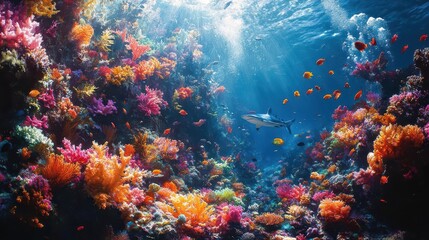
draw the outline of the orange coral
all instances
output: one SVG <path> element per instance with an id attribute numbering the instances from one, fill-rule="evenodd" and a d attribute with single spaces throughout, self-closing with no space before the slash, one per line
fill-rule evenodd
<path id="1" fill-rule="evenodd" d="M 154 140 L 154 145 L 157 146 L 158 149 L 160 154 L 163 159 L 172 160 L 176 160 L 178 156 L 177 157 L 178 150 L 179 152 L 178 142 L 177 140 L 173 140 L 168 138 L 160 137 L 159 137 Z"/>
<path id="2" fill-rule="evenodd" d="M 171 71 L 175 68 L 176 64 L 176 61 L 168 59 L 169 58 L 161 58 L 161 63 L 159 67 L 157 68 L 156 69 L 155 73 L 160 79 L 164 79 L 169 77 L 171 73 Z"/>
<path id="3" fill-rule="evenodd" d="M 324 198 L 320 203 L 319 208 L 319 213 L 326 221 L 331 222 L 337 222 L 345 219 L 349 216 L 351 209 L 351 207 L 347 205 L 343 201 L 339 200 L 333 200 L 328 198 Z"/>
<path id="4" fill-rule="evenodd" d="M 134 137 L 134 142 L 133 144 L 137 153 L 139 153 L 142 158 L 146 159 L 147 160 L 145 161 L 149 163 L 154 161 L 158 158 L 156 145 L 148 144 L 147 143 L 148 134 L 139 132 Z"/>
<path id="5" fill-rule="evenodd" d="M 279 215 L 272 213 L 263 213 L 265 214 L 256 217 L 255 220 L 258 223 L 267 226 L 275 226 L 281 224 L 284 220 L 284 218 Z"/>
<path id="6" fill-rule="evenodd" d="M 119 157 L 115 155 L 109 157 L 108 153 L 107 142 L 103 145 L 99 145 L 93 141 L 93 151 L 90 155 L 90 160 L 85 171 L 85 177 L 86 189 L 95 200 L 96 204 L 103 209 L 116 203 L 124 203 L 127 199 L 129 189 L 129 185 L 125 184 L 124 171 L 129 162 L 132 157 L 126 157 L 122 149 L 119 150 Z"/>
<path id="7" fill-rule="evenodd" d="M 57 68 L 53 68 L 51 74 L 51 78 L 56 81 L 58 82 L 64 79 L 64 78 Z"/>
<path id="8" fill-rule="evenodd" d="M 176 90 L 177 92 L 178 97 L 183 100 L 191 97 L 191 96 L 193 92 L 193 90 L 191 88 L 187 87 L 182 87 Z"/>
<path id="9" fill-rule="evenodd" d="M 167 212 L 171 214 L 176 218 L 183 214 L 186 218 L 187 224 L 188 224 L 194 227 L 199 226 L 204 226 L 214 221 L 214 208 L 203 200 L 202 196 L 195 194 L 188 194 L 184 195 L 180 194 L 176 194 L 170 198 L 172 206 L 167 204 L 158 202 L 157 204 L 162 211 Z"/>
<path id="10" fill-rule="evenodd" d="M 74 178 L 80 174 L 80 165 L 72 163 L 68 163 L 64 161 L 64 157 L 62 155 L 50 154 L 46 161 L 46 164 L 40 168 L 40 172 L 49 182 L 53 186 L 63 186 L 67 184 Z"/>
<path id="11" fill-rule="evenodd" d="M 325 176 L 324 174 L 320 174 L 316 172 L 312 172 L 310 176 L 310 178 L 315 180 L 320 181 L 324 180 Z"/>
<path id="12" fill-rule="evenodd" d="M 68 113 L 72 119 L 75 119 L 80 112 L 80 107 L 73 104 L 69 98 L 63 98 L 58 104 L 61 114 L 66 114 Z"/>
<path id="13" fill-rule="evenodd" d="M 132 60 L 135 61 L 148 51 L 150 50 L 150 47 L 147 45 L 140 45 L 134 37 L 130 36 L 127 36 L 129 37 L 125 40 L 129 42 L 126 46 L 127 49 L 132 51 Z"/>
<path id="14" fill-rule="evenodd" d="M 135 153 L 136 152 L 134 146 L 130 144 L 126 144 L 124 147 L 124 155 L 127 156 L 133 156 Z"/>
<path id="15" fill-rule="evenodd" d="M 134 73 L 131 67 L 127 65 L 123 67 L 122 66 L 118 66 L 111 69 L 111 74 L 106 76 L 108 77 L 106 78 L 107 82 L 118 86 L 120 85 L 128 79 L 133 79 L 134 77 Z"/>
<path id="16" fill-rule="evenodd" d="M 80 24 L 75 23 L 69 35 L 70 39 L 74 41 L 76 41 L 79 46 L 84 46 L 89 45 L 92 37 L 94 33 L 94 30 L 91 25 L 87 24 L 83 25 L 78 25 Z"/>
<path id="17" fill-rule="evenodd" d="M 178 188 L 177 188 L 176 184 L 173 183 L 175 182 L 169 181 L 165 182 L 164 182 L 162 186 L 165 188 L 167 188 L 171 190 L 172 192 L 176 193 L 178 192 Z"/>
<path id="18" fill-rule="evenodd" d="M 161 68 L 161 63 L 155 57 L 151 57 L 148 61 L 143 61 L 139 62 L 139 64 L 134 67 L 135 79 L 136 80 L 146 80 L 150 77 L 153 76 L 156 70 L 159 71 Z"/>
<path id="19" fill-rule="evenodd" d="M 51 17 L 59 12 L 55 7 L 55 3 L 52 3 L 52 0 L 26 0 L 25 4 L 26 4 L 28 11 L 29 15 L 33 14 L 37 16 L 44 16 Z"/>

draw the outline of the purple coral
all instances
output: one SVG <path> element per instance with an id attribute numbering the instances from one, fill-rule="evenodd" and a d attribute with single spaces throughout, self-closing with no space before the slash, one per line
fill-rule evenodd
<path id="1" fill-rule="evenodd" d="M 79 146 L 73 145 L 72 145 L 70 141 L 68 139 L 64 138 L 62 142 L 64 147 L 65 148 L 61 148 L 59 147 L 58 149 L 64 157 L 64 160 L 67 162 L 84 164 L 88 163 L 88 162 L 90 158 L 89 154 L 89 150 L 82 150 L 82 144 L 77 145 Z"/>
<path id="2" fill-rule="evenodd" d="M 429 140 L 429 121 L 424 127 L 424 132 L 427 140 Z"/>
<path id="3" fill-rule="evenodd" d="M 90 112 L 94 115 L 100 114 L 105 116 L 111 114 L 112 114 L 117 111 L 117 109 L 114 104 L 115 104 L 115 102 L 111 100 L 108 100 L 106 105 L 103 104 L 103 102 L 102 98 L 98 99 L 94 97 L 93 96 L 91 105 L 88 108 L 89 112 Z"/>
<path id="4" fill-rule="evenodd" d="M 147 85 L 145 89 L 147 93 L 142 93 L 137 97 L 139 110 L 143 112 L 146 116 L 156 116 L 161 114 L 161 107 L 164 107 L 168 105 L 166 101 L 162 99 L 163 95 L 163 92 L 159 90 L 155 89 L 150 89 Z"/>
<path id="5" fill-rule="evenodd" d="M 7 2 L 0 4 L 0 46 L 4 46 L 15 49 L 22 47 L 27 49 L 32 50 L 42 49 L 41 42 L 42 44 L 42 36 L 40 33 L 36 33 L 36 30 L 40 24 L 34 20 L 34 15 L 28 16 L 24 8 L 12 9 L 11 4 Z"/>
<path id="6" fill-rule="evenodd" d="M 56 106 L 56 103 L 53 91 L 52 89 L 48 89 L 47 91 L 43 93 L 38 97 L 39 101 L 43 102 L 45 107 L 50 109 Z"/>
<path id="7" fill-rule="evenodd" d="M 48 125 L 48 118 L 47 116 L 43 116 L 40 120 L 35 116 L 32 117 L 32 118 L 29 116 L 27 116 L 26 119 L 23 124 L 26 126 L 32 126 L 40 129 L 45 128 L 46 130 L 49 126 Z"/>

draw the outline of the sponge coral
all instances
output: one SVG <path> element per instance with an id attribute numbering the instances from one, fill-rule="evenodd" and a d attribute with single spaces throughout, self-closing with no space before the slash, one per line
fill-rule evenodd
<path id="1" fill-rule="evenodd" d="M 339 200 L 334 200 L 327 198 L 322 200 L 319 206 L 319 214 L 328 222 L 336 222 L 341 221 L 345 219 L 349 216 L 351 208 L 350 206 L 346 205 L 343 201 Z"/>

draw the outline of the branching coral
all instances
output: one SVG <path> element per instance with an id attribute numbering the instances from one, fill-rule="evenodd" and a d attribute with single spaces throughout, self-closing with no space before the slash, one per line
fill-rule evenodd
<path id="1" fill-rule="evenodd" d="M 126 201 L 129 191 L 129 185 L 125 184 L 124 175 L 124 171 L 131 158 L 124 156 L 124 152 L 121 148 L 119 152 L 120 153 L 119 157 L 115 155 L 111 156 L 108 153 L 107 142 L 103 145 L 99 145 L 93 141 L 93 151 L 90 155 L 90 160 L 85 170 L 85 179 L 86 189 L 94 199 L 99 208 L 104 209 L 109 206 L 122 203 Z"/>
<path id="2" fill-rule="evenodd" d="M 60 187 L 65 185 L 69 183 L 76 177 L 80 174 L 80 167 L 78 164 L 70 163 L 65 162 L 63 156 L 54 154 L 51 154 L 46 160 L 46 164 L 40 168 L 40 172 L 49 182 L 53 186 Z"/>
<path id="3" fill-rule="evenodd" d="M 126 41 L 129 43 L 126 46 L 127 49 L 132 51 L 132 60 L 135 61 L 148 51 L 150 50 L 150 47 L 147 45 L 140 45 L 134 37 L 130 36 L 128 36 Z"/>
<path id="4" fill-rule="evenodd" d="M 75 163 L 86 164 L 89 160 L 89 150 L 82 150 L 82 144 L 77 145 L 79 146 L 72 145 L 70 141 L 68 139 L 64 138 L 62 141 L 64 147 L 62 148 L 58 148 L 58 149 L 64 157 L 65 162 Z"/>
<path id="5" fill-rule="evenodd" d="M 163 95 L 163 92 L 159 90 L 155 89 L 150 89 L 147 85 L 145 89 L 147 93 L 142 93 L 137 97 L 139 110 L 143 112 L 146 116 L 156 116 L 161 114 L 161 111 L 160 111 L 162 107 L 165 107 L 169 104 L 164 100 L 162 99 Z"/>
<path id="6" fill-rule="evenodd" d="M 85 46 L 89 45 L 92 37 L 94 33 L 94 30 L 91 25 L 87 24 L 80 25 L 80 24 L 75 23 L 73 27 L 70 32 L 69 36 L 70 40 L 74 41 L 76 42 L 78 46 Z"/>
<path id="7" fill-rule="evenodd" d="M 345 204 L 343 201 L 339 200 L 334 200 L 327 198 L 322 200 L 319 206 L 319 214 L 328 222 L 336 222 L 344 220 L 349 216 L 351 209 L 351 207 Z"/>
<path id="8" fill-rule="evenodd" d="M 75 119 L 78 115 L 80 112 L 80 108 L 79 106 L 75 106 L 72 101 L 68 98 L 63 98 L 58 104 L 58 106 L 62 115 L 67 114 L 73 119 Z"/>
<path id="9" fill-rule="evenodd" d="M 55 3 L 52 3 L 52 0 L 26 0 L 25 3 L 27 7 L 29 15 L 33 14 L 37 16 L 42 16 L 51 17 L 59 12 L 56 8 Z"/>
<path id="10" fill-rule="evenodd" d="M 24 126 L 32 126 L 40 129 L 44 128 L 47 129 L 48 127 L 48 118 L 47 116 L 43 116 L 40 120 L 35 116 L 34 115 L 32 119 L 30 116 L 27 116 L 25 121 L 24 122 Z"/>
<path id="11" fill-rule="evenodd" d="M 143 81 L 154 75 L 155 71 L 155 70 L 159 70 L 161 68 L 161 64 L 155 57 L 151 57 L 148 61 L 144 60 L 140 62 L 134 67 L 135 79 L 136 81 L 141 80 Z"/>
<path id="12" fill-rule="evenodd" d="M 110 47 L 111 47 L 112 44 L 113 46 L 114 40 L 113 32 L 109 29 L 107 29 L 103 31 L 99 41 L 98 40 L 97 47 L 102 51 L 107 52 L 111 51 Z"/>
<path id="13" fill-rule="evenodd" d="M 108 100 L 106 104 L 104 106 L 102 98 L 98 99 L 94 97 L 92 99 L 92 105 L 88 106 L 88 111 L 92 113 L 92 115 L 97 115 L 99 114 L 105 116 L 115 113 L 117 110 L 117 109 L 114 104 L 116 103 L 111 100 Z"/>
<path id="14" fill-rule="evenodd" d="M 276 188 L 276 192 L 278 196 L 282 199 L 292 200 L 296 200 L 299 201 L 302 195 L 304 195 L 306 192 L 306 188 L 303 186 L 302 185 L 294 186 L 293 187 L 289 184 L 282 184 Z"/>
<path id="15" fill-rule="evenodd" d="M 186 218 L 186 223 L 194 227 L 197 226 L 205 226 L 214 220 L 214 208 L 206 203 L 200 195 L 192 193 L 184 195 L 180 194 L 177 194 L 171 197 L 170 201 L 171 201 L 172 206 L 167 204 L 158 202 L 157 204 L 164 212 L 172 214 L 173 216 L 177 218 L 181 215 L 184 215 Z"/>
<path id="16" fill-rule="evenodd" d="M 111 74 L 106 76 L 108 77 L 106 78 L 107 82 L 117 86 L 121 85 L 124 82 L 128 79 L 133 79 L 134 77 L 134 73 L 131 67 L 127 65 L 123 67 L 122 66 L 118 66 L 110 69 L 111 70 Z"/>

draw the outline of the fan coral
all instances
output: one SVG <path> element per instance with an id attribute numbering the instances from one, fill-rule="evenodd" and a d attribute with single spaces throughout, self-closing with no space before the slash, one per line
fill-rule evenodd
<path id="1" fill-rule="evenodd" d="M 107 82 L 117 86 L 121 85 L 124 82 L 128 79 L 133 79 L 134 77 L 134 73 L 131 67 L 127 65 L 123 67 L 122 66 L 118 66 L 111 69 L 111 75 L 107 74 L 106 77 Z"/>
<path id="2" fill-rule="evenodd" d="M 255 221 L 260 224 L 266 226 L 275 226 L 280 224 L 284 222 L 284 218 L 279 215 L 272 213 L 265 213 L 261 215 L 260 215 L 255 218 Z"/>
<path id="3" fill-rule="evenodd" d="M 93 141 L 93 152 L 90 153 L 90 160 L 85 170 L 85 177 L 86 189 L 94 199 L 99 207 L 103 209 L 111 205 L 125 202 L 129 192 L 129 185 L 124 184 L 124 171 L 131 158 L 124 156 L 124 152 L 121 148 L 119 151 L 119 157 L 115 155 L 111 156 L 108 155 L 107 141 L 104 145 L 99 145 Z"/>
<path id="4" fill-rule="evenodd" d="M 135 61 L 148 51 L 150 50 L 150 47 L 147 45 L 140 45 L 134 37 L 130 36 L 129 35 L 126 41 L 129 43 L 126 46 L 127 49 L 132 51 L 132 60 Z"/>
<path id="5" fill-rule="evenodd" d="M 59 12 L 55 7 L 55 3 L 52 3 L 52 0 L 26 0 L 25 3 L 27 7 L 29 15 L 33 14 L 37 16 L 42 16 L 51 17 Z"/>
<path id="6" fill-rule="evenodd" d="M 78 46 L 85 46 L 89 45 L 92 37 L 94 33 L 94 30 L 91 25 L 87 24 L 82 25 L 75 23 L 69 35 L 69 36 L 71 40 L 76 42 Z"/>
<path id="7" fill-rule="evenodd" d="M 351 209 L 351 207 L 345 204 L 343 201 L 339 200 L 333 200 L 328 198 L 322 200 L 319 206 L 319 214 L 328 222 L 336 222 L 341 221 L 345 219 L 349 216 Z"/>
<path id="8" fill-rule="evenodd" d="M 172 160 L 176 160 L 178 156 L 177 155 L 179 149 L 177 145 L 179 143 L 175 140 L 169 139 L 168 138 L 160 137 L 161 138 L 156 138 L 153 143 L 158 149 L 158 150 L 160 154 L 163 159 Z"/>
<path id="9" fill-rule="evenodd" d="M 40 168 L 40 172 L 49 182 L 53 186 L 61 187 L 67 184 L 76 177 L 80 174 L 80 168 L 78 164 L 64 162 L 64 157 L 60 155 L 52 154 L 46 159 L 46 164 Z"/>
<path id="10" fill-rule="evenodd" d="M 200 195 L 196 194 L 189 194 L 185 195 L 177 194 L 170 198 L 172 206 L 163 203 L 157 202 L 157 204 L 161 210 L 172 215 L 177 218 L 183 214 L 186 218 L 186 223 L 194 227 L 199 226 L 205 226 L 214 220 L 213 218 L 214 214 L 214 208 L 206 203 Z"/>
<path id="11" fill-rule="evenodd" d="M 161 114 L 161 107 L 164 107 L 168 105 L 166 101 L 162 99 L 163 95 L 163 92 L 159 90 L 155 89 L 150 89 L 147 85 L 145 89 L 147 93 L 142 93 L 137 97 L 139 110 L 143 112 L 146 116 L 156 116 Z"/>
<path id="12" fill-rule="evenodd" d="M 92 105 L 90 106 L 88 106 L 88 111 L 92 113 L 94 115 L 100 114 L 104 116 L 115 113 L 117 110 L 117 109 L 114 104 L 115 104 L 115 102 L 111 100 L 108 100 L 106 105 L 103 104 L 103 102 L 102 98 L 98 99 L 97 100 L 94 96 L 92 99 Z"/>
<path id="13" fill-rule="evenodd" d="M 47 116 L 43 116 L 40 120 L 35 116 L 34 115 L 32 119 L 30 116 L 26 116 L 26 119 L 23 124 L 25 125 L 23 126 L 32 126 L 40 129 L 44 128 L 47 129 L 48 127 L 48 118 Z"/>
<path id="14" fill-rule="evenodd" d="M 70 141 L 68 139 L 64 138 L 62 141 L 64 148 L 60 148 L 60 147 L 57 148 L 61 153 L 64 157 L 65 162 L 75 163 L 86 164 L 89 160 L 90 156 L 89 155 L 89 150 L 82 150 L 82 144 L 77 145 L 79 146 L 72 145 Z"/>
<path id="15" fill-rule="evenodd" d="M 23 15 L 23 9 L 11 9 L 10 3 L 4 2 L 0 4 L 0 46 L 5 46 L 9 48 L 16 49 L 20 47 L 23 47 L 30 50 L 42 49 L 41 42 L 42 44 L 42 36 L 40 33 L 36 33 L 36 30 L 40 23 L 34 21 L 34 16 L 27 17 L 25 13 Z"/>

